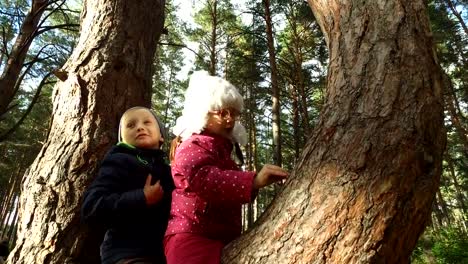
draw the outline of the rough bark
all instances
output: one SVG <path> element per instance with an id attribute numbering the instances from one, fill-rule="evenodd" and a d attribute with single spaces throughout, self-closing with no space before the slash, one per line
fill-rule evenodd
<path id="1" fill-rule="evenodd" d="M 84 2 L 82 17 L 80 39 L 67 64 L 55 74 L 62 80 L 56 84 L 53 94 L 53 109 L 50 132 L 38 156 L 24 176 L 23 193 L 20 200 L 20 214 L 17 244 L 7 263 L 96 263 L 98 256 L 98 248 L 95 237 L 81 225 L 79 212 L 82 194 L 95 175 L 98 163 L 110 146 L 116 142 L 119 116 L 129 107 L 136 105 L 150 106 L 152 65 L 156 44 L 163 27 L 164 0 L 140 0 L 136 1 L 114 0 L 89 0 Z"/>
<path id="2" fill-rule="evenodd" d="M 424 0 L 402 1 L 393 1 L 308 0 L 325 35 L 330 53 L 328 83 L 326 99 L 318 125 L 306 144 L 294 171 L 275 200 L 253 228 L 227 247 L 223 255 L 223 263 L 408 263 L 410 255 L 430 216 L 431 207 L 440 178 L 442 155 L 445 145 L 445 134 L 443 126 L 442 74 L 435 57 Z"/>

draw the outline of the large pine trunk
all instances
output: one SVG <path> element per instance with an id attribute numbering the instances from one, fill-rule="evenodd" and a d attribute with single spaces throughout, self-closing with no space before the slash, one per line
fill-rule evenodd
<path id="1" fill-rule="evenodd" d="M 98 263 L 98 246 L 81 224 L 79 212 L 82 194 L 96 173 L 99 161 L 110 146 L 116 142 L 119 117 L 126 108 L 136 105 L 150 105 L 152 63 L 157 41 L 162 31 L 164 16 L 164 0 L 140 0 L 136 1 L 116 0 L 89 0 L 84 2 L 80 40 L 72 55 L 62 70 L 58 71 L 57 75 L 61 80 L 55 87 L 53 97 L 53 109 L 50 133 L 40 153 L 25 175 L 20 203 L 20 219 L 17 243 L 7 263 Z"/>
<path id="2" fill-rule="evenodd" d="M 330 53 L 328 84 L 326 100 L 319 123 L 307 143 L 294 171 L 281 192 L 259 221 L 256 226 L 226 248 L 223 257 L 223 263 L 408 263 L 410 255 L 429 218 L 434 197 L 440 178 L 442 155 L 445 144 L 443 121 L 442 74 L 435 57 L 424 0 L 400 1 L 366 1 L 336 0 L 326 1 L 308 0 L 326 37 Z"/>

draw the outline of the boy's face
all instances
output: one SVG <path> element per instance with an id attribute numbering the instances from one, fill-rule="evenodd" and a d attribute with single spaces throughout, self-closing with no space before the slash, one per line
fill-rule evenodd
<path id="1" fill-rule="evenodd" d="M 160 142 L 162 139 L 159 126 L 155 118 L 152 113 L 145 109 L 136 109 L 129 112 L 125 113 L 122 118 L 121 129 L 122 129 L 121 133 L 123 142 L 134 146 L 139 148 L 152 149 L 158 149 Z"/>

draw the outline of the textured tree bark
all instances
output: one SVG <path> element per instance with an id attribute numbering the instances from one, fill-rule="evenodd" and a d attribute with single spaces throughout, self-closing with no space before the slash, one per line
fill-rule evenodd
<path id="1" fill-rule="evenodd" d="M 80 40 L 67 63 L 56 75 L 62 80 L 55 86 L 53 97 L 53 109 L 50 133 L 40 153 L 25 175 L 21 199 L 19 227 L 17 243 L 7 263 L 98 263 L 98 247 L 92 237 L 80 224 L 79 212 L 82 194 L 95 175 L 98 163 L 108 149 L 116 140 L 119 117 L 129 106 L 140 105 L 150 106 L 152 63 L 157 41 L 163 28 L 165 0 L 139 0 L 135 1 L 115 0 L 86 0 L 82 15 Z"/>
<path id="2" fill-rule="evenodd" d="M 328 84 L 326 99 L 318 125 L 308 141 L 294 171 L 282 190 L 254 228 L 226 247 L 223 256 L 223 263 L 408 263 L 410 255 L 430 216 L 431 207 L 440 178 L 442 155 L 445 145 L 445 135 L 443 124 L 442 74 L 435 57 L 425 4 L 424 0 L 402 1 L 393 1 L 308 0 L 326 37 L 330 53 Z"/>

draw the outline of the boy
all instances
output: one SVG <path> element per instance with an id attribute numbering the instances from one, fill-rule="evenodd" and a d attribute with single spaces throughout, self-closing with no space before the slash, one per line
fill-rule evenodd
<path id="1" fill-rule="evenodd" d="M 170 173 L 170 168 L 164 160 L 165 154 L 160 148 L 164 140 L 164 132 L 162 124 L 154 113 L 149 109 L 142 107 L 134 107 L 126 111 L 122 116 L 119 126 L 119 143 L 111 148 L 103 160 L 97 177 L 85 193 L 81 211 L 83 220 L 89 222 L 103 225 L 106 229 L 104 240 L 101 245 L 101 257 L 102 263 L 165 263 L 162 242 L 168 219 L 171 200 L 171 193 L 174 188 L 174 184 Z"/>

